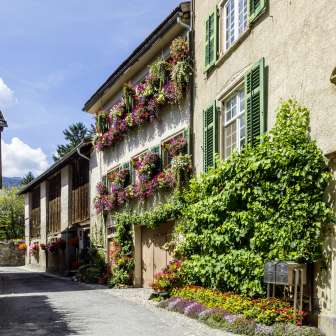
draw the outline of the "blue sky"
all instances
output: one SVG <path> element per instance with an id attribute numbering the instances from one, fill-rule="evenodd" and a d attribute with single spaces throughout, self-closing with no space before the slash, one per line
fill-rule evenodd
<path id="1" fill-rule="evenodd" d="M 86 101 L 112 72 L 130 53 L 180 2 L 176 0 L 130 0 L 126 1 L 106 0 L 1 0 L 0 21 L 0 108 L 4 113 L 9 125 L 3 134 L 4 168 L 4 176 L 21 176 L 31 169 L 36 175 L 48 167 L 57 144 L 64 142 L 62 130 L 73 122 L 82 121 L 88 124 L 92 122 L 92 118 L 81 110 Z"/>

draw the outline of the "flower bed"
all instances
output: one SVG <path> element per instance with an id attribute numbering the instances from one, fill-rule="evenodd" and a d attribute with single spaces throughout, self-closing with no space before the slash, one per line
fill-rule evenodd
<path id="1" fill-rule="evenodd" d="M 304 313 L 299 311 L 296 319 L 294 319 L 293 308 L 287 303 L 277 299 L 250 299 L 230 293 L 224 293 L 199 287 L 190 286 L 180 289 L 174 289 L 172 297 L 159 303 L 158 307 L 180 313 L 192 318 L 197 319 L 213 327 L 223 329 L 241 335 L 272 336 L 317 336 L 324 335 L 315 328 L 300 326 Z"/>
<path id="2" fill-rule="evenodd" d="M 154 275 L 154 280 L 151 286 L 155 291 L 160 292 L 169 292 L 175 287 L 179 285 L 180 285 L 181 280 L 179 275 L 179 271 L 181 267 L 182 262 L 178 260 L 172 260 L 167 266 L 164 270 Z"/>
<path id="3" fill-rule="evenodd" d="M 159 59 L 149 67 L 149 72 L 144 81 L 134 86 L 130 84 L 125 84 L 123 90 L 123 96 L 122 101 L 113 106 L 109 112 L 105 111 L 98 114 L 96 118 L 96 131 L 95 144 L 98 151 L 110 146 L 123 139 L 127 132 L 148 122 L 152 122 L 157 119 L 159 110 L 163 105 L 170 104 L 175 104 L 182 99 L 189 81 L 191 70 L 188 44 L 186 40 L 182 38 L 177 38 L 172 43 L 170 50 L 170 55 L 167 60 Z"/>

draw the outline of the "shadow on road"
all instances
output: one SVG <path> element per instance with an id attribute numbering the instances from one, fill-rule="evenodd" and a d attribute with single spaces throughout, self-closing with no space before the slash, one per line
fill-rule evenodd
<path id="1" fill-rule="evenodd" d="M 49 304 L 47 296 L 40 296 L 5 297 L 0 298 L 0 335 L 13 336 L 23 335 L 27 336 L 34 335 L 48 335 L 59 336 L 78 335 L 78 333 L 69 327 L 66 320 L 67 315 L 54 310 L 52 306 Z"/>
<path id="2" fill-rule="evenodd" d="M 33 293 L 56 292 L 78 291 L 89 290 L 93 290 L 90 288 L 82 284 L 46 276 L 42 273 L 27 272 L 23 272 L 3 273 L 0 272 L 0 295 L 13 294 L 26 294 Z"/>

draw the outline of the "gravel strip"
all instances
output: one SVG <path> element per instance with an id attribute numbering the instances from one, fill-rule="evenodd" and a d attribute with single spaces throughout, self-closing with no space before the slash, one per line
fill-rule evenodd
<path id="1" fill-rule="evenodd" d="M 128 288 L 126 289 L 110 289 L 105 291 L 109 294 L 124 300 L 132 302 L 136 304 L 143 305 L 157 317 L 159 321 L 167 323 L 172 323 L 172 327 L 181 328 L 187 330 L 194 330 L 191 332 L 186 331 L 183 335 L 186 336 L 203 336 L 207 335 L 216 336 L 236 336 L 235 334 L 221 330 L 214 329 L 210 327 L 203 323 L 185 316 L 179 313 L 173 312 L 168 311 L 157 307 L 157 303 L 153 301 L 149 301 L 148 299 L 152 291 L 151 289 L 137 288 Z"/>

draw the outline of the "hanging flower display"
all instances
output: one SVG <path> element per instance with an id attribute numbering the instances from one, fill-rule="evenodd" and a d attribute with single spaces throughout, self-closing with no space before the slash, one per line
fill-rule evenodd
<path id="1" fill-rule="evenodd" d="M 103 193 L 98 195 L 95 199 L 95 206 L 97 213 L 107 213 L 117 209 L 132 200 L 144 200 L 150 197 L 159 190 L 169 190 L 177 186 L 183 185 L 190 177 L 192 172 L 191 159 L 189 155 L 179 155 L 173 158 L 172 165 L 170 169 L 161 170 L 160 161 L 160 157 L 157 153 L 147 152 L 142 156 L 134 160 L 132 164 L 139 178 L 134 185 L 128 185 L 124 184 L 126 174 L 123 170 L 112 172 L 109 176 L 112 186 L 109 194 L 105 194 L 107 189 L 106 186 L 102 187 L 100 182 L 96 189 Z"/>
<path id="2" fill-rule="evenodd" d="M 173 188 L 176 184 L 176 180 L 174 174 L 172 170 L 167 170 L 162 172 L 157 176 L 157 178 L 158 188 L 161 190 L 169 189 Z"/>
<path id="3" fill-rule="evenodd" d="M 181 135 L 176 137 L 175 137 L 164 143 L 163 147 L 167 152 L 170 157 L 174 157 L 182 153 L 185 149 L 187 145 L 187 142 L 185 138 Z"/>
<path id="4" fill-rule="evenodd" d="M 125 187 L 125 185 L 129 179 L 130 177 L 130 173 L 129 169 L 120 169 L 122 170 L 118 170 L 114 171 L 107 175 L 107 177 L 111 184 L 111 189 L 114 190 L 118 190 Z"/>
<path id="5" fill-rule="evenodd" d="M 64 251 L 66 248 L 66 241 L 62 239 L 57 239 L 45 245 L 45 251 L 52 254 L 57 254 L 59 250 L 60 250 Z"/>
<path id="6" fill-rule="evenodd" d="M 145 154 L 140 157 L 133 160 L 132 163 L 133 166 L 138 173 L 139 179 L 142 183 L 143 182 L 150 180 L 158 171 L 160 167 L 160 157 L 157 153 L 147 152 Z"/>
<path id="7" fill-rule="evenodd" d="M 41 245 L 40 243 L 40 249 L 43 251 L 47 251 L 47 244 L 42 243 Z"/>
<path id="8" fill-rule="evenodd" d="M 39 250 L 39 243 L 37 242 L 33 242 L 29 245 L 29 249 L 30 255 L 37 254 Z"/>
<path id="9" fill-rule="evenodd" d="M 133 86 L 130 84 L 125 84 L 123 88 L 123 96 L 121 101 L 112 107 L 111 111 L 104 111 L 97 114 L 96 119 L 96 133 L 94 141 L 97 150 L 101 151 L 105 148 L 110 146 L 123 139 L 126 133 L 135 127 L 138 127 L 148 122 L 152 122 L 157 119 L 161 107 L 166 104 L 176 104 L 181 100 L 189 83 L 191 70 L 188 42 L 182 38 L 178 38 L 172 42 L 169 58 L 165 60 L 160 58 L 149 67 L 149 72 L 144 81 Z"/>
<path id="10" fill-rule="evenodd" d="M 27 249 L 27 244 L 23 242 L 22 242 L 17 245 L 17 249 L 20 251 L 26 251 Z"/>

